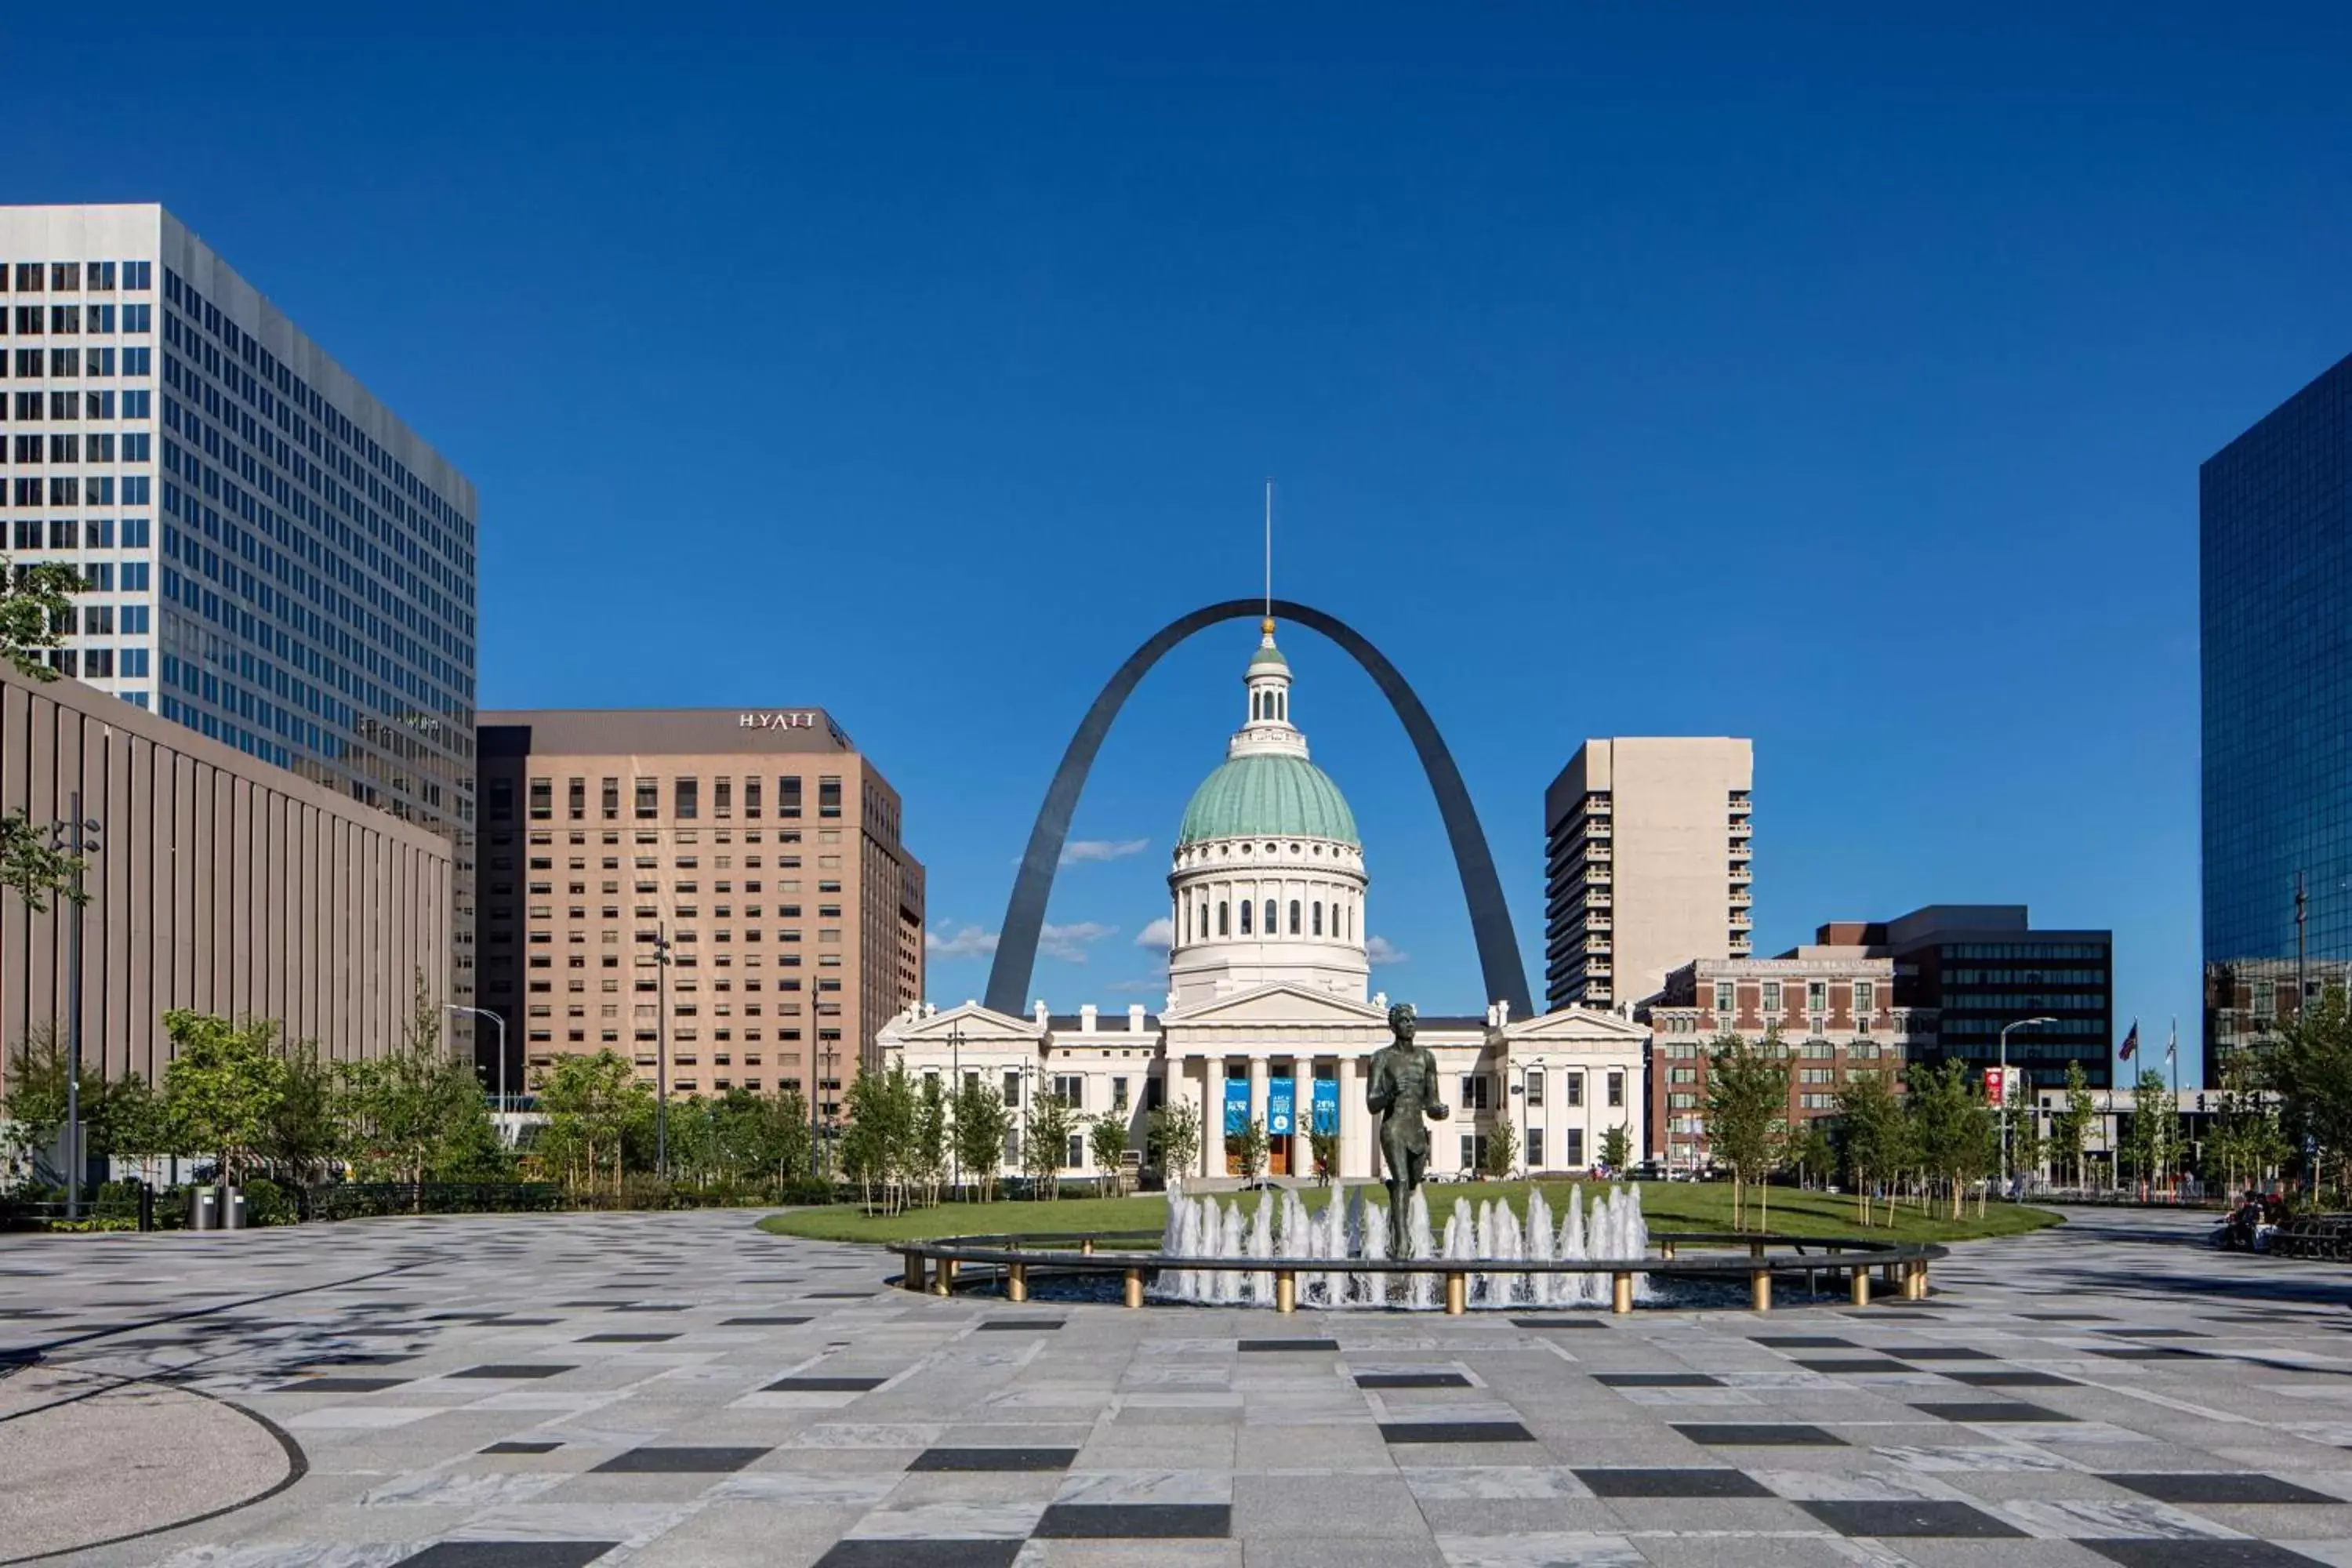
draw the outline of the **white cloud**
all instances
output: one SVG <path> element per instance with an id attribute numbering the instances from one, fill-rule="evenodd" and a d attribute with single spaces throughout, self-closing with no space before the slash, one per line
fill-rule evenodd
<path id="1" fill-rule="evenodd" d="M 1039 945 L 1042 952 L 1050 956 L 1074 963 L 1085 963 L 1087 945 L 1116 933 L 1116 927 L 1092 921 L 1083 921 L 1066 925 L 1045 924 L 1041 929 Z"/>
<path id="2" fill-rule="evenodd" d="M 1163 952 L 1172 944 L 1174 931 L 1172 921 L 1167 917 L 1160 917 L 1148 923 L 1134 939 L 1134 945 L 1140 948 L 1160 950 Z"/>
<path id="3" fill-rule="evenodd" d="M 925 936 L 926 952 L 933 958 L 965 958 L 992 955 L 999 944 L 999 933 L 987 931 L 976 925 L 968 924 L 950 935 L 943 935 L 940 930 L 927 930 Z"/>
<path id="4" fill-rule="evenodd" d="M 1066 843 L 1060 857 L 1060 864 L 1064 866 L 1086 862 L 1104 862 L 1137 855 L 1148 849 L 1150 842 L 1147 837 L 1118 840 L 1099 839 L 1081 839 Z"/>
<path id="5" fill-rule="evenodd" d="M 1373 934 L 1369 937 L 1366 943 L 1366 951 L 1369 963 L 1374 966 L 1400 964 L 1407 961 L 1409 955 L 1381 935 Z"/>

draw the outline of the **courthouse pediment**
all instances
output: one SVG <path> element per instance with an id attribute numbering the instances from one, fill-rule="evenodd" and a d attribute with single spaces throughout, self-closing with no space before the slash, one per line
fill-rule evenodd
<path id="1" fill-rule="evenodd" d="M 1162 1026 L 1172 1028 L 1186 1026 L 1352 1026 L 1385 1029 L 1385 1011 L 1371 1005 L 1288 984 L 1273 983 L 1161 1015 Z"/>

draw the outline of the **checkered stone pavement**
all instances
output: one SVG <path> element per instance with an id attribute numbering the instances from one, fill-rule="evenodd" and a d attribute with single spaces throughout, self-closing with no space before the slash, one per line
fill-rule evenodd
<path id="1" fill-rule="evenodd" d="M 75 1563 L 182 1568 L 558 1568 L 572 1564 L 820 1564 L 824 1568 L 1149 1563 L 1536 1568 L 1547 1564 L 2122 1564 L 2131 1568 L 2352 1563 L 2352 1285 L 2337 1269 L 2206 1252 L 2193 1216 L 2086 1211 L 2061 1230 L 1962 1249 L 1927 1302 L 1751 1312 L 1441 1316 L 1116 1307 L 908 1296 L 886 1285 L 896 1260 L 873 1250 L 770 1237 L 730 1213 L 384 1220 L 237 1236 L 7 1239 L 0 1250 L 0 1474 L 43 1476 L 44 1498 L 0 1502 L 0 1552 L 40 1531 L 79 1521 Z M 133 1504 L 184 1475 L 198 1494 L 159 1520 Z"/>

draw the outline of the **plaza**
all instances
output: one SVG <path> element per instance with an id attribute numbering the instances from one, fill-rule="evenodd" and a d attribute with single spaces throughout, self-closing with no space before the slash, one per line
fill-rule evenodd
<path id="1" fill-rule="evenodd" d="M 21 1239 L 0 1254 L 0 1550 L 89 1564 L 334 1568 L 398 1564 L 1320 1564 L 1531 1568 L 1537 1564 L 2352 1564 L 2352 1359 L 2344 1342 L 2352 1289 L 2336 1271 L 2203 1249 L 2195 1215 L 2080 1209 L 2058 1228 L 1957 1247 L 1927 1302 L 1790 1310 L 1470 1317 L 1028 1304 L 895 1290 L 887 1252 L 761 1234 L 743 1212 L 387 1220 L 226 1236 Z"/>

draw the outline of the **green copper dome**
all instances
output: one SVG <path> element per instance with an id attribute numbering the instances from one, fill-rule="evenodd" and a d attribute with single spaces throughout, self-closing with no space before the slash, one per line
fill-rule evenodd
<path id="1" fill-rule="evenodd" d="M 1338 787 L 1324 772 L 1301 756 L 1260 753 L 1230 759 L 1211 773 L 1196 790 L 1182 816 L 1178 841 L 1180 845 L 1217 838 L 1297 837 L 1335 840 L 1361 847 L 1352 813 Z"/>
<path id="2" fill-rule="evenodd" d="M 1277 668 L 1286 671 L 1289 668 L 1286 658 L 1278 648 L 1271 646 L 1261 646 L 1254 654 L 1248 668 L 1252 671 L 1261 668 Z"/>

